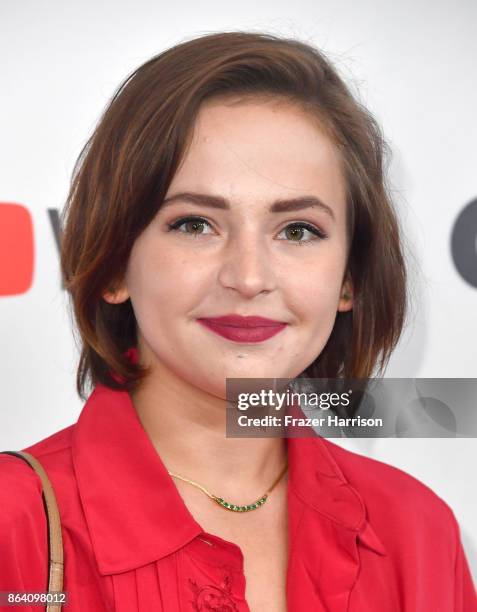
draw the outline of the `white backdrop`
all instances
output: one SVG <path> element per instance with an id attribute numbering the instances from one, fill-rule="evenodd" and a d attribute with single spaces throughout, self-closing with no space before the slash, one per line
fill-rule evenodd
<path id="1" fill-rule="evenodd" d="M 63 207 L 74 162 L 108 100 L 124 77 L 147 58 L 184 39 L 215 31 L 235 29 L 260 30 L 299 38 L 322 48 L 381 124 L 394 152 L 390 176 L 409 245 L 416 258 L 410 262 L 415 304 L 408 328 L 385 374 L 390 377 L 476 377 L 477 282 L 467 282 L 458 272 L 451 253 L 451 230 L 460 211 L 477 197 L 477 149 L 475 59 L 477 55 L 477 4 L 473 0 L 381 1 L 304 0 L 296 2 L 243 0 L 239 3 L 204 0 L 200 3 L 105 0 L 82 0 L 78 2 L 3 0 L 0 6 L 1 93 L 0 98 L 0 204 L 11 202 L 26 206 L 32 218 L 34 234 L 34 272 L 31 285 L 18 295 L 0 295 L 1 381 L 0 450 L 20 449 L 76 421 L 82 405 L 74 390 L 77 355 L 60 280 L 57 248 L 48 210 Z M 477 578 L 477 497 L 475 477 L 477 450 L 476 439 L 333 440 L 346 447 L 402 468 L 428 485 L 453 508 L 461 528 L 463 542 L 473 573 Z M 3 271 L 14 264 L 15 251 L 0 262 Z"/>

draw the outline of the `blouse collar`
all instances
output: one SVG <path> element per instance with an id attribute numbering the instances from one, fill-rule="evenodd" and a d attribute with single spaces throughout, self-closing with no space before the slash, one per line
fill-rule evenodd
<path id="1" fill-rule="evenodd" d="M 114 390 L 102 385 L 97 385 L 84 405 L 73 433 L 72 446 L 73 463 L 83 507 L 100 573 L 104 575 L 128 571 L 164 557 L 185 546 L 203 531 L 186 506 L 166 468 L 141 423 L 128 392 Z M 386 555 L 386 550 L 367 519 L 365 504 L 357 490 L 347 481 L 328 448 L 330 442 L 319 436 L 306 438 L 287 438 L 289 474 L 289 513 L 297 511 L 296 502 L 290 503 L 291 493 L 315 515 L 317 520 L 331 521 L 337 530 L 347 532 L 342 540 L 354 533 L 364 545 L 380 555 Z M 289 516 L 289 524 L 293 526 L 296 516 Z"/>

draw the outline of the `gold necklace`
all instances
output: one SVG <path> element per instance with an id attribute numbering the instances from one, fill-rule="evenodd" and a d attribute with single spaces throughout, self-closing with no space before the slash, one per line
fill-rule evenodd
<path id="1" fill-rule="evenodd" d="M 193 481 L 170 471 L 167 472 L 172 476 L 195 486 L 207 494 L 210 498 L 221 506 L 228 510 L 236 512 L 247 512 L 261 507 L 266 501 L 272 490 L 287 470 L 288 465 L 285 466 L 271 486 L 263 495 L 252 504 L 244 505 L 240 505 L 232 504 L 217 496 L 211 493 L 203 486 Z"/>

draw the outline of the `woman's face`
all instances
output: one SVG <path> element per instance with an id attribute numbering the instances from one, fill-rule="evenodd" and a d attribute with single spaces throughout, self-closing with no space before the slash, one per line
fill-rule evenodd
<path id="1" fill-rule="evenodd" d="M 347 251 L 345 205 L 345 186 L 336 149 L 312 119 L 296 106 L 284 103 L 251 99 L 208 102 L 202 107 L 197 119 L 191 145 L 166 194 L 166 202 L 133 245 L 124 281 L 114 295 L 103 295 L 108 302 L 121 302 L 130 297 L 138 325 L 138 344 L 140 361 L 158 372 L 166 370 L 203 390 L 225 398 L 225 378 L 293 378 L 302 372 L 322 351 L 331 333 L 338 312 L 352 308 L 352 299 L 343 298 L 344 289 L 351 293 L 351 285 L 342 286 Z M 199 318 L 216 317 L 227 314 L 254 315 L 287 323 L 280 332 L 261 342 L 234 340 L 221 336 L 198 322 Z M 296 202 L 296 210 L 269 212 L 275 202 Z M 207 206 L 205 195 L 224 202 L 224 208 Z M 199 218 L 180 223 L 180 219 L 193 216 Z M 193 198 L 178 194 L 202 194 Z M 310 205 L 312 198 L 324 204 Z"/>

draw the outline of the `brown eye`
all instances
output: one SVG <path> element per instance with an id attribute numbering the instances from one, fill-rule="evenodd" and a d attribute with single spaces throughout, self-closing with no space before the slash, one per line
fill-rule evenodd
<path id="1" fill-rule="evenodd" d="M 289 226 L 285 231 L 286 231 L 288 237 L 293 241 L 298 240 L 303 237 L 304 229 L 305 228 Z"/>
<path id="2" fill-rule="evenodd" d="M 170 231 L 175 231 L 189 235 L 194 236 L 198 236 L 204 234 L 203 230 L 205 226 L 211 226 L 204 218 L 192 216 L 179 219 L 173 223 L 168 225 Z"/>
<path id="3" fill-rule="evenodd" d="M 202 231 L 204 227 L 204 223 L 200 221 L 189 221 L 184 224 L 184 225 L 187 229 L 191 231 L 191 233 L 202 233 Z"/>
<path id="4" fill-rule="evenodd" d="M 283 230 L 286 234 L 288 242 L 294 242 L 299 245 L 309 244 L 315 242 L 315 241 L 324 239 L 328 237 L 323 231 L 312 225 L 307 223 L 302 222 L 300 223 L 296 223 L 290 224 Z M 314 237 L 303 239 L 303 238 L 307 231 L 309 233 Z"/>

